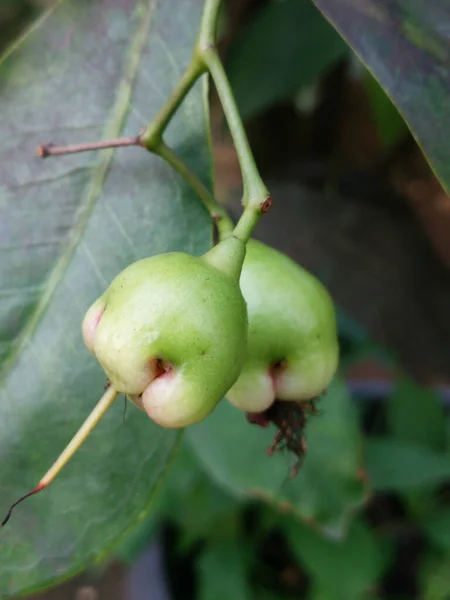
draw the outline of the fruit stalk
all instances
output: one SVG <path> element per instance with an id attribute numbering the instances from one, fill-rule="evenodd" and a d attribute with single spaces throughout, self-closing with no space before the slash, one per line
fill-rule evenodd
<path id="1" fill-rule="evenodd" d="M 255 162 L 237 105 L 220 58 L 215 47 L 211 46 L 202 51 L 202 57 L 208 69 L 215 84 L 234 143 L 242 173 L 244 189 L 243 204 L 245 208 L 250 206 L 257 209 L 270 196 L 261 178 Z"/>
<path id="2" fill-rule="evenodd" d="M 13 509 L 24 500 L 48 487 L 66 464 L 78 450 L 110 407 L 118 395 L 118 393 L 113 387 L 109 386 L 90 414 L 61 454 L 42 478 L 34 489 L 20 498 L 12 504 L 6 516 L 0 524 L 2 528 L 10 519 Z"/>

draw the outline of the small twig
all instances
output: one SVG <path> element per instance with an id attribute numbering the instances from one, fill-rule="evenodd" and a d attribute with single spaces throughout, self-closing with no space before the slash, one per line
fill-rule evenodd
<path id="1" fill-rule="evenodd" d="M 207 188 L 187 166 L 178 155 L 161 140 L 155 146 L 148 147 L 142 141 L 143 130 L 137 136 L 120 138 L 89 143 L 63 146 L 56 146 L 50 143 L 39 145 L 37 149 L 37 156 L 44 158 L 51 156 L 64 155 L 87 151 L 97 151 L 102 149 L 120 147 L 134 146 L 138 145 L 152 153 L 161 157 L 181 175 L 195 193 L 199 196 L 210 215 L 217 228 L 221 239 L 225 237 L 232 232 L 234 226 L 226 211 L 215 199 L 211 193 Z M 105 391 L 110 383 L 109 382 L 105 386 Z"/>
<path id="2" fill-rule="evenodd" d="M 220 57 L 215 46 L 218 17 L 222 0 L 205 0 L 199 34 L 190 63 L 169 98 L 155 118 L 136 136 L 86 144 L 77 144 L 65 146 L 56 146 L 50 143 L 38 146 L 37 155 L 43 158 L 50 156 L 63 155 L 108 148 L 140 145 L 149 151 L 166 159 L 192 187 L 202 200 L 218 230 L 220 240 L 231 234 L 242 241 L 247 242 L 262 215 L 270 209 L 272 200 L 258 170 L 240 114 L 233 93 Z M 174 152 L 164 144 L 163 135 L 169 123 L 182 102 L 197 80 L 208 71 L 216 87 L 237 153 L 242 174 L 244 191 L 243 198 L 244 211 L 235 227 L 224 210 L 205 187 Z"/>
<path id="3" fill-rule="evenodd" d="M 81 144 L 76 144 L 64 146 L 57 146 L 51 143 L 43 144 L 39 145 L 36 152 L 37 156 L 44 158 L 51 156 L 64 155 L 90 151 L 94 151 L 104 149 L 120 147 L 135 146 L 141 145 L 140 135 L 120 138 Z"/>

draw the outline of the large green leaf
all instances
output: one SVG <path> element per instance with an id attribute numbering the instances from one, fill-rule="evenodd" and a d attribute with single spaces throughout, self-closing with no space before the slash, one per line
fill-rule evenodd
<path id="1" fill-rule="evenodd" d="M 186 549 L 194 543 L 207 538 L 210 540 L 232 536 L 236 531 L 238 522 L 240 503 L 236 498 L 214 484 L 193 454 L 192 450 L 184 439 L 169 472 L 147 518 L 140 522 L 135 528 L 116 549 L 116 555 L 131 564 L 148 544 L 148 540 L 160 524 L 168 520 L 177 526 L 180 539 L 179 548 Z"/>
<path id="2" fill-rule="evenodd" d="M 445 450 L 446 444 L 445 413 L 437 395 L 432 391 L 421 387 L 408 378 L 401 378 L 396 383 L 396 387 L 387 404 L 387 415 L 388 425 L 391 435 L 398 440 L 414 443 L 428 447 L 436 451 Z"/>
<path id="3" fill-rule="evenodd" d="M 387 95 L 382 87 L 369 71 L 365 70 L 363 76 L 363 81 L 371 109 L 371 113 L 380 139 L 386 148 L 392 147 L 399 142 L 400 139 L 405 136 L 407 128 L 405 123 L 395 106 Z"/>
<path id="4" fill-rule="evenodd" d="M 436 552 L 435 549 L 427 549 L 422 554 L 417 577 L 419 585 L 420 598 L 427 600 L 448 600 L 449 596 L 449 592 L 450 552 Z"/>
<path id="5" fill-rule="evenodd" d="M 4 357 L 0 398 L 0 509 L 5 512 L 11 502 L 34 486 L 75 432 L 103 391 L 104 374 L 82 343 L 80 324 L 85 310 L 119 271 L 136 258 L 171 250 L 182 250 L 200 255 L 211 245 L 211 230 L 206 212 L 180 178 L 159 159 L 138 148 L 41 160 L 32 156 L 38 142 L 72 143 L 82 140 L 134 134 L 155 115 L 189 61 L 201 10 L 200 1 L 110 0 L 106 3 L 68 0 L 43 17 L 11 51 L 0 65 L 0 234 L 0 328 Z M 122 403 L 118 401 L 82 449 L 50 488 L 18 507 L 10 522 L 0 533 L 0 596 L 42 586 L 68 576 L 105 553 L 148 509 L 154 491 L 176 446 L 178 434 L 158 427 L 132 406 L 122 425 Z M 198 84 L 169 128 L 167 139 L 209 185 L 210 160 L 203 84 Z"/>
<path id="6" fill-rule="evenodd" d="M 390 434 L 395 440 L 417 445 L 420 453 L 421 448 L 432 450 L 437 453 L 444 452 L 446 448 L 446 436 L 445 413 L 437 395 L 432 391 L 421 387 L 408 377 L 402 376 L 397 381 L 394 391 L 387 403 L 387 423 Z M 440 482 L 439 478 L 434 485 L 411 489 L 407 486 L 405 490 L 400 486 L 402 497 L 413 518 L 421 518 L 422 513 L 434 512 L 435 508 L 434 503 L 435 488 Z M 401 482 L 405 472 L 413 471 L 417 473 L 415 464 L 405 465 L 402 475 L 398 481 Z"/>
<path id="7" fill-rule="evenodd" d="M 320 404 L 321 414 L 310 419 L 307 430 L 308 452 L 299 474 L 293 479 L 288 479 L 289 465 L 287 455 L 266 456 L 266 449 L 270 444 L 275 432 L 274 428 L 263 429 L 247 423 L 245 415 L 225 401 L 204 422 L 188 429 L 187 438 L 213 479 L 237 495 L 261 498 L 294 513 L 308 522 L 313 524 L 329 535 L 338 537 L 343 534 L 350 515 L 363 502 L 367 492 L 360 478 L 361 459 L 360 454 L 361 441 L 354 409 L 343 384 L 335 380 Z"/>
<path id="8" fill-rule="evenodd" d="M 423 520 L 421 524 L 430 540 L 438 547 L 447 552 L 450 552 L 450 508 L 446 507 L 444 508 L 440 508 L 434 511 L 434 513 L 429 515 Z"/>
<path id="9" fill-rule="evenodd" d="M 323 17 L 310 0 L 285 0 L 281 2 L 272 0 L 265 5 L 232 43 L 227 58 L 226 67 L 239 108 L 244 118 L 253 117 L 273 104 L 293 97 L 302 86 L 310 84 L 328 67 L 344 56 L 348 51 L 346 44 Z"/>
<path id="10" fill-rule="evenodd" d="M 450 36 L 449 29 L 450 17 L 448 3 L 440 0 L 366 0 L 359 2 L 353 0 L 313 0 L 330 20 L 362 59 L 387 92 L 411 128 L 444 186 L 450 191 L 450 148 L 446 134 L 450 127 L 449 95 L 450 91 Z"/>
<path id="11" fill-rule="evenodd" d="M 370 480 L 376 490 L 393 490 L 397 491 L 410 490 L 419 490 L 429 486 L 437 485 L 450 480 L 450 455 L 435 452 L 418 444 L 409 443 L 389 438 L 372 438 L 366 441 L 366 462 Z"/>
<path id="12" fill-rule="evenodd" d="M 249 582 L 248 563 L 248 555 L 240 540 L 230 537 L 230 539 L 210 541 L 205 547 L 197 562 L 198 596 L 199 600 L 251 600 L 252 596 Z"/>
<path id="13" fill-rule="evenodd" d="M 327 600 L 358 600 L 364 597 L 367 592 L 377 581 L 389 561 L 391 549 L 388 545 L 380 543 L 366 524 L 359 520 L 353 520 L 345 538 L 337 543 L 326 539 L 307 526 L 297 523 L 287 523 L 284 529 L 293 551 L 298 560 L 306 569 Z"/>

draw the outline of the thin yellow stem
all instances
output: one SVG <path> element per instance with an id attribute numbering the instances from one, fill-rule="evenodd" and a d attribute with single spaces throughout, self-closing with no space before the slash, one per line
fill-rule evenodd
<path id="1" fill-rule="evenodd" d="M 104 415 L 119 394 L 115 389 L 109 386 L 93 410 L 72 439 L 58 458 L 47 472 L 41 479 L 35 488 L 15 501 L 10 507 L 4 519 L 0 524 L 0 529 L 8 522 L 15 507 L 26 499 L 46 488 L 55 478 L 80 447 Z"/>
<path id="2" fill-rule="evenodd" d="M 77 432 L 61 454 L 44 476 L 40 480 L 39 485 L 45 487 L 49 485 L 81 446 L 110 407 L 119 394 L 111 385 L 107 389 L 90 414 Z"/>

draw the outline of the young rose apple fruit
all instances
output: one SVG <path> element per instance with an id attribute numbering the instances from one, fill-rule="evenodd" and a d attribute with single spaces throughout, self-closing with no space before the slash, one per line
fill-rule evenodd
<path id="1" fill-rule="evenodd" d="M 83 323 L 83 332 L 85 343 L 101 364 L 112 386 L 118 391 L 124 393 L 156 422 L 167 427 L 182 427 L 201 421 L 209 414 L 237 379 L 244 361 L 247 333 L 247 315 L 245 302 L 239 287 L 239 276 L 245 254 L 245 244 L 231 236 L 203 256 L 197 257 L 178 252 L 163 254 L 137 261 L 119 274 L 106 291 L 89 309 Z"/>
<path id="2" fill-rule="evenodd" d="M 336 371 L 338 362 L 338 347 L 335 310 L 328 292 L 316 278 L 284 254 L 257 241 L 251 239 L 247 244 L 247 251 L 240 279 L 240 285 L 247 304 L 248 316 L 248 341 L 246 361 L 238 379 L 227 394 L 228 401 L 248 413 L 260 413 L 269 408 L 275 399 L 300 402 L 314 399 L 327 388 Z"/>

